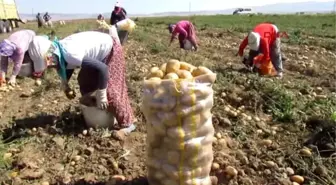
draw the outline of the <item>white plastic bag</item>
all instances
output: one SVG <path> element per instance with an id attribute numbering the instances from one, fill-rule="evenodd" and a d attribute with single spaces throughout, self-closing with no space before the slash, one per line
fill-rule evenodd
<path id="1" fill-rule="evenodd" d="M 131 32 L 134 30 L 136 25 L 134 21 L 128 18 L 125 19 L 116 23 L 118 30 L 126 31 Z"/>
<path id="2" fill-rule="evenodd" d="M 213 159 L 212 143 L 214 138 L 214 128 L 212 124 L 212 118 L 211 109 L 213 105 L 213 94 L 212 83 L 216 77 L 216 74 L 207 74 L 188 80 L 163 80 L 159 82 L 155 82 L 148 80 L 144 80 L 144 87 L 142 109 L 146 119 L 147 135 L 147 158 L 148 180 L 150 185 L 211 185 L 210 172 Z M 212 82 L 207 82 L 210 78 Z"/>
<path id="3" fill-rule="evenodd" d="M 191 40 L 185 39 L 184 42 L 184 49 L 187 50 L 192 50 L 193 48 L 193 46 L 191 42 L 189 41 Z"/>

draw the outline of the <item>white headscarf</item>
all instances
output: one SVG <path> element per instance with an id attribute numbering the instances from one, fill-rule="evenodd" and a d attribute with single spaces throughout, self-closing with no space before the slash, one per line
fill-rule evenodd
<path id="1" fill-rule="evenodd" d="M 259 34 L 259 33 L 254 32 L 250 32 L 248 36 L 248 44 L 251 50 L 258 51 L 259 51 L 260 43 L 260 38 L 261 38 Z"/>
<path id="2" fill-rule="evenodd" d="M 46 56 L 48 53 L 48 51 L 52 45 L 52 42 L 47 38 L 44 36 L 35 36 L 30 44 L 29 49 L 28 48 L 29 55 L 33 62 L 34 66 L 34 72 L 43 72 L 47 67 L 45 62 Z"/>

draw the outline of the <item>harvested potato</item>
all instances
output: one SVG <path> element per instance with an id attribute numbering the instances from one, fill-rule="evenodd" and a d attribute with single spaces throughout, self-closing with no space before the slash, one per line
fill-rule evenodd
<path id="1" fill-rule="evenodd" d="M 167 154 L 167 159 L 169 163 L 170 161 L 170 164 L 178 165 L 180 161 L 180 155 L 178 151 L 169 151 Z"/>
<path id="2" fill-rule="evenodd" d="M 180 139 L 185 137 L 185 132 L 183 128 L 176 127 L 172 127 L 171 129 L 170 127 L 167 131 L 167 136 L 172 138 L 173 139 Z"/>
<path id="3" fill-rule="evenodd" d="M 211 110 L 214 103 L 212 85 L 216 78 L 216 74 L 205 67 L 196 67 L 190 64 L 176 60 L 171 60 L 158 67 L 152 67 L 144 81 L 144 88 L 141 109 L 146 119 L 147 137 L 146 141 L 148 178 L 149 184 L 162 185 L 179 185 L 182 179 L 185 185 L 211 185 L 210 173 L 211 169 L 220 169 L 219 164 L 213 162 L 213 152 L 212 148 L 214 140 L 215 130 L 212 123 L 212 117 Z M 230 176 L 234 177 L 237 170 L 234 169 Z M 220 133 L 216 136 L 221 138 Z M 183 160 L 183 166 L 180 165 Z"/>
<path id="4" fill-rule="evenodd" d="M 304 178 L 302 176 L 298 175 L 293 175 L 295 176 L 291 176 L 290 179 L 294 182 L 299 183 L 297 184 L 302 184 L 304 182 Z"/>
<path id="5" fill-rule="evenodd" d="M 175 73 L 169 73 L 163 78 L 165 79 L 169 79 L 174 80 L 179 79 L 179 76 Z"/>
<path id="6" fill-rule="evenodd" d="M 304 156 L 308 157 L 312 156 L 312 152 L 307 148 L 304 148 L 299 151 L 302 156 Z"/>
<path id="7" fill-rule="evenodd" d="M 186 70 L 190 72 L 196 68 L 196 67 L 188 63 L 181 61 L 180 62 L 180 69 L 182 70 Z"/>
<path id="8" fill-rule="evenodd" d="M 178 74 L 179 78 L 184 79 L 192 79 L 193 77 L 191 73 L 192 72 L 190 72 L 186 70 L 181 70 L 177 71 L 177 76 Z"/>
<path id="9" fill-rule="evenodd" d="M 197 68 L 192 71 L 192 74 L 194 77 L 207 74 L 212 74 L 213 72 L 209 69 L 203 66 L 201 66 Z"/>
<path id="10" fill-rule="evenodd" d="M 145 82 L 144 87 L 147 89 L 155 89 L 160 86 L 162 80 L 160 79 L 162 78 L 157 77 L 154 77 L 150 78 L 146 81 Z"/>
<path id="11" fill-rule="evenodd" d="M 166 69 L 167 63 L 165 63 L 160 66 L 160 70 L 164 72 L 165 73 L 166 73 Z"/>
<path id="12" fill-rule="evenodd" d="M 227 166 L 225 169 L 226 174 L 230 177 L 234 177 L 238 175 L 238 171 L 233 167 L 231 166 Z"/>
<path id="13" fill-rule="evenodd" d="M 150 73 L 154 73 L 155 71 L 160 70 L 158 67 L 153 67 L 150 69 Z"/>
<path id="14" fill-rule="evenodd" d="M 212 166 L 212 170 L 216 171 L 220 169 L 220 165 L 217 163 L 213 163 Z"/>
<path id="15" fill-rule="evenodd" d="M 173 59 L 169 61 L 166 66 L 166 73 L 176 73 L 180 68 L 180 62 L 177 60 Z"/>
<path id="16" fill-rule="evenodd" d="M 266 139 L 262 141 L 261 144 L 267 147 L 270 147 L 272 144 L 273 143 L 272 140 Z"/>
<path id="17" fill-rule="evenodd" d="M 147 78 L 157 77 L 161 79 L 162 78 L 164 77 L 164 72 L 158 69 L 154 71 L 151 71 L 151 72 Z"/>

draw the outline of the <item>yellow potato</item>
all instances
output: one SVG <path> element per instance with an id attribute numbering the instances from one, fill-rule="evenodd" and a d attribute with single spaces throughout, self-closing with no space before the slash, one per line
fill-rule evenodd
<path id="1" fill-rule="evenodd" d="M 290 179 L 294 182 L 299 183 L 297 184 L 302 184 L 304 181 L 304 177 L 303 177 L 299 175 L 293 175 L 295 176 L 291 176 Z"/>
<path id="2" fill-rule="evenodd" d="M 160 70 L 164 72 L 165 73 L 166 73 L 166 69 L 167 63 L 165 63 L 160 66 Z"/>
<path id="3" fill-rule="evenodd" d="M 158 77 L 159 78 L 163 78 L 164 76 L 164 72 L 158 69 L 154 71 L 151 71 L 151 72 L 147 78 Z"/>
<path id="4" fill-rule="evenodd" d="M 169 61 L 166 66 L 166 72 L 169 73 L 176 73 L 180 68 L 180 62 L 177 60 L 173 59 Z"/>
<path id="5" fill-rule="evenodd" d="M 195 69 L 192 71 L 192 75 L 195 77 L 196 76 L 204 75 L 205 74 L 212 74 L 213 72 L 209 69 L 203 66 L 199 66 L 199 67 Z"/>
<path id="6" fill-rule="evenodd" d="M 196 67 L 188 63 L 181 61 L 180 64 L 180 69 L 182 70 L 186 70 L 190 72 L 194 69 L 196 68 Z"/>
<path id="7" fill-rule="evenodd" d="M 150 69 L 150 73 L 154 73 L 156 71 L 160 69 L 157 67 L 153 67 Z"/>
<path id="8" fill-rule="evenodd" d="M 154 89 L 156 88 L 160 85 L 162 80 L 160 79 L 162 78 L 156 77 L 151 77 L 153 78 L 149 78 L 146 82 L 145 80 L 144 87 L 147 89 L 151 89 L 155 88 Z"/>
<path id="9" fill-rule="evenodd" d="M 166 79 L 171 79 L 172 80 L 179 79 L 179 76 L 175 73 L 169 73 L 163 78 Z"/>
<path id="10" fill-rule="evenodd" d="M 179 178 L 179 172 L 176 167 L 168 164 L 163 164 L 162 167 L 163 173 L 164 171 L 166 175 L 175 180 L 178 180 Z M 179 156 L 177 156 L 177 160 L 179 163 Z"/>
<path id="11" fill-rule="evenodd" d="M 162 172 L 158 171 L 154 174 L 154 177 L 158 180 L 162 180 L 165 176 Z"/>
<path id="12" fill-rule="evenodd" d="M 179 78 L 184 79 L 192 79 L 193 77 L 191 73 L 192 72 L 190 72 L 186 70 L 181 70 L 177 71 L 177 76 L 178 74 Z"/>
<path id="13" fill-rule="evenodd" d="M 214 73 L 210 73 L 208 74 L 202 75 L 195 77 L 194 75 L 195 80 L 199 83 L 208 83 L 213 84 L 215 82 L 216 78 L 216 74 Z"/>
<path id="14" fill-rule="evenodd" d="M 180 139 L 185 137 L 185 130 L 184 132 L 183 128 L 175 127 L 171 127 L 173 128 L 169 128 L 167 131 L 168 138 L 169 137 L 173 139 Z"/>
<path id="15" fill-rule="evenodd" d="M 170 164 L 177 165 L 179 164 L 180 160 L 180 154 L 176 151 L 169 151 L 167 154 L 167 160 Z"/>
<path id="16" fill-rule="evenodd" d="M 161 78 L 159 77 L 151 77 L 147 80 L 154 81 L 161 81 Z"/>

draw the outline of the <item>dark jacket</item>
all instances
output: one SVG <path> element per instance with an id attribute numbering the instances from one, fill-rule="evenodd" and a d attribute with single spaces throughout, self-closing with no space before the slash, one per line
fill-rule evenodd
<path id="1" fill-rule="evenodd" d="M 43 17 L 46 22 L 47 22 L 52 19 L 51 18 L 51 17 L 47 12 Z"/>
<path id="2" fill-rule="evenodd" d="M 120 9 L 122 10 L 118 13 L 117 14 L 115 10 L 113 10 L 113 12 L 111 14 L 110 23 L 111 25 L 115 25 L 118 22 L 122 20 L 126 19 L 127 13 L 125 9 L 123 8 Z"/>
<path id="3" fill-rule="evenodd" d="M 44 23 L 44 21 L 41 15 L 39 14 L 37 14 L 36 19 L 37 17 L 38 27 L 41 27 Z"/>

